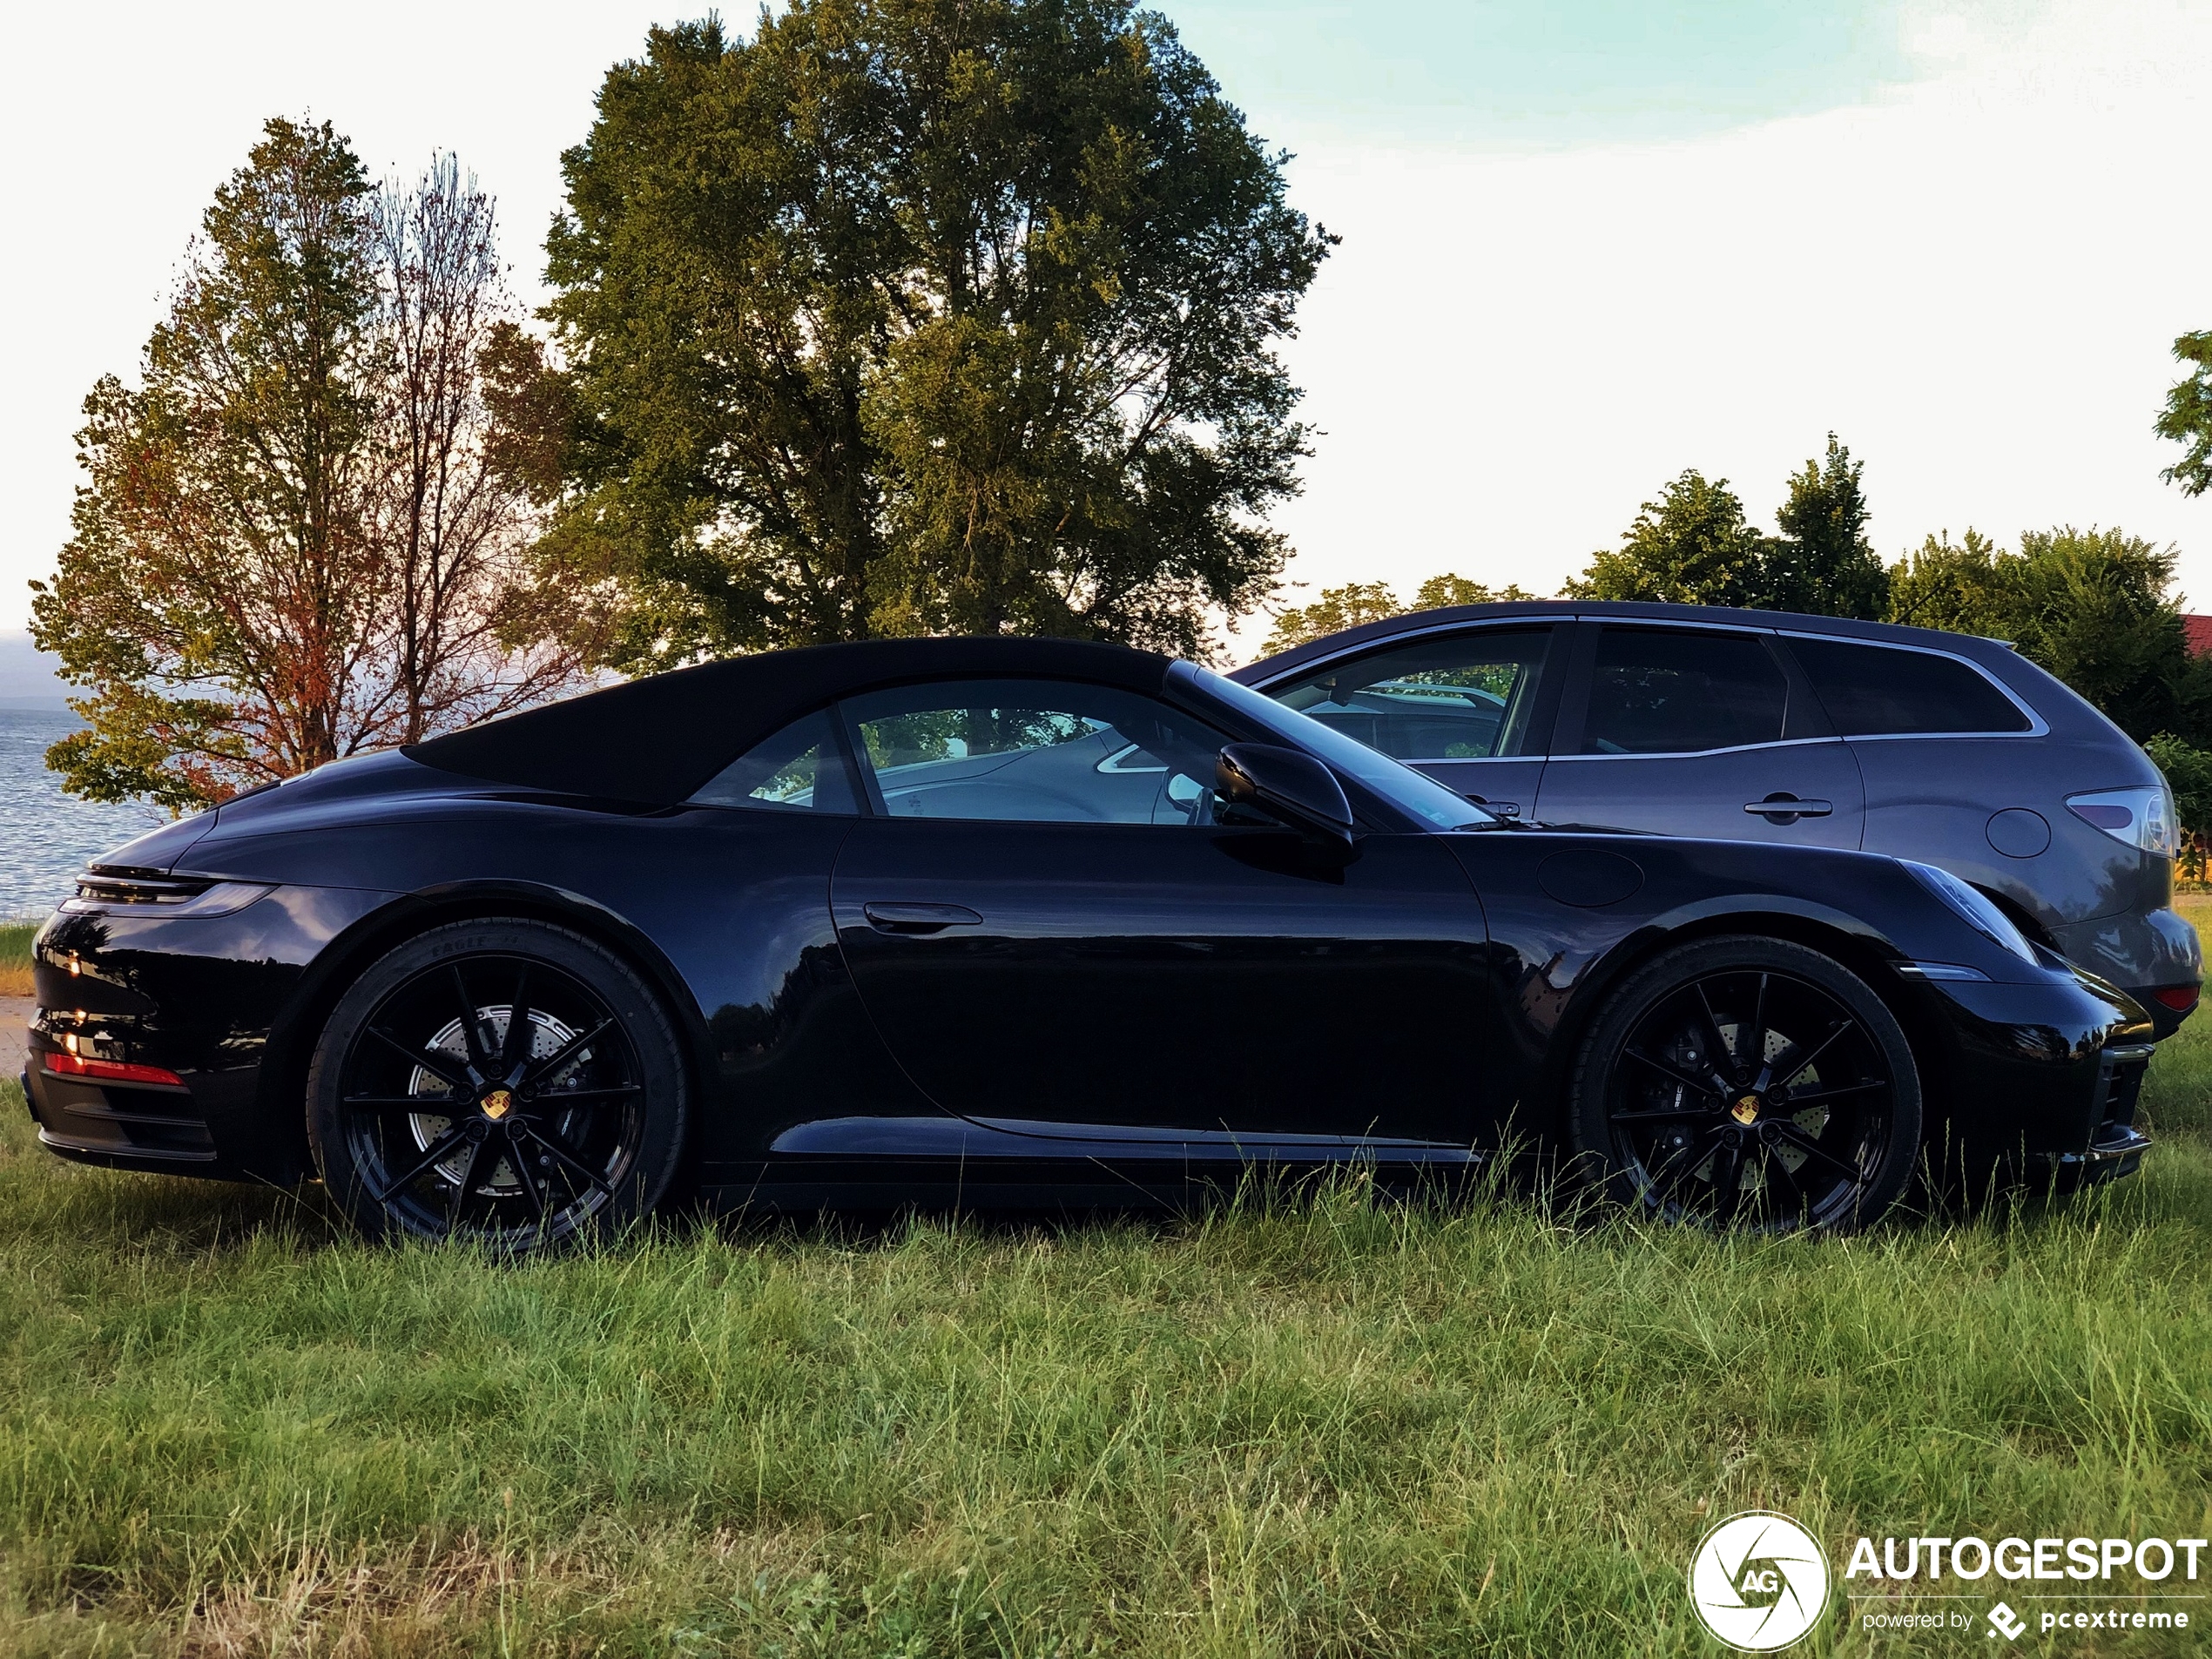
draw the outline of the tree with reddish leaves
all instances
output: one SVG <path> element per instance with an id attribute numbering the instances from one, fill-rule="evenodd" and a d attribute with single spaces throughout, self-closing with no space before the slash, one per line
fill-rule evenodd
<path id="1" fill-rule="evenodd" d="M 493 205 L 451 162 L 439 161 L 415 185 L 374 190 L 347 141 L 329 125 L 277 119 L 214 198 L 163 320 L 146 343 L 136 386 L 106 375 L 86 400 L 72 535 L 51 582 L 33 583 L 34 636 L 85 693 L 71 704 L 88 724 L 47 755 L 71 792 L 98 800 L 144 797 L 180 812 L 341 759 L 516 707 L 575 681 L 577 652 L 524 644 L 543 631 L 522 558 L 533 530 L 525 498 L 485 464 L 479 355 L 508 304 L 493 244 Z"/>

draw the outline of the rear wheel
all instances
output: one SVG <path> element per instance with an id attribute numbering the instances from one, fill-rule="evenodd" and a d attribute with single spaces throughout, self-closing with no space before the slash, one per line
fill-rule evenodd
<path id="1" fill-rule="evenodd" d="M 687 1109 L 675 1032 L 656 998 L 628 965 L 578 934 L 543 922 L 510 920 L 464 922 L 428 931 L 382 957 L 341 999 L 322 1035 L 309 1075 L 309 1133 L 326 1184 L 346 1212 L 371 1236 L 461 1237 L 505 1249 L 533 1249 L 624 1224 L 648 1211 L 668 1188 L 680 1156 Z"/>
<path id="2" fill-rule="evenodd" d="M 1872 1223 L 1893 1204 L 1909 1180 L 1920 1137 L 1921 1090 L 1908 1041 L 1897 1018 L 1865 983 L 1837 961 L 1791 941 L 1740 936 L 1695 942 L 1662 954 L 1613 992 L 1582 1043 L 1572 1089 L 1569 1132 L 1575 1152 L 1608 1196 L 1655 1218 L 1759 1231 L 1845 1231 Z"/>

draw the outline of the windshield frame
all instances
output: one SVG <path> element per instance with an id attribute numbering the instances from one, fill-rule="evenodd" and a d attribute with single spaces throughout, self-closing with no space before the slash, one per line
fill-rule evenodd
<path id="1" fill-rule="evenodd" d="M 1412 821 L 1433 833 L 1494 827 L 1501 821 L 1473 802 L 1412 767 L 1278 702 L 1265 694 L 1187 661 L 1178 661 L 1170 671 L 1170 684 L 1183 677 L 1196 691 L 1284 742 L 1312 754 L 1351 778 Z"/>

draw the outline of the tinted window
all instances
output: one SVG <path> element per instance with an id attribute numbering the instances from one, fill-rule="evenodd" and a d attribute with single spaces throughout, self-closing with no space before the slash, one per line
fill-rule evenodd
<path id="1" fill-rule="evenodd" d="M 1366 657 L 1270 691 L 1284 705 L 1394 758 L 1404 759 L 1470 759 L 1522 753 L 1534 694 L 1551 634 L 1549 627 L 1487 630 L 1447 641 L 1426 643 Z"/>
<path id="2" fill-rule="evenodd" d="M 832 715 L 826 710 L 793 723 L 741 756 L 691 797 L 698 804 L 846 813 L 857 812 L 856 798 Z"/>
<path id="3" fill-rule="evenodd" d="M 1650 753 L 1696 752 L 1776 741 L 1783 737 L 1787 708 L 1787 678 L 1760 637 L 1745 634 L 1630 630 L 1608 626 L 1597 641 L 1581 748 L 1584 753 Z"/>
<path id="4" fill-rule="evenodd" d="M 1787 644 L 1804 671 L 1838 733 L 1846 735 L 2018 732 L 2033 729 L 2023 711 L 1979 672 L 1960 661 L 1925 652 L 1798 637 Z"/>
<path id="5" fill-rule="evenodd" d="M 1223 736 L 1152 699 L 1109 689 L 1057 682 L 967 681 L 914 686 L 853 700 L 844 709 L 886 811 L 892 816 L 1016 821 L 1186 825 L 1215 821 L 1211 784 Z"/>

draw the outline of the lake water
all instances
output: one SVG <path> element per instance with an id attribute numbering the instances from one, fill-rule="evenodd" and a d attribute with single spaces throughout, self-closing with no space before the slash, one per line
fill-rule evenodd
<path id="1" fill-rule="evenodd" d="M 44 915 L 71 892 L 74 876 L 91 859 L 166 819 L 165 813 L 147 806 L 89 803 L 64 794 L 59 776 L 44 765 L 44 749 L 83 724 L 65 711 L 0 709 L 0 917 Z"/>

